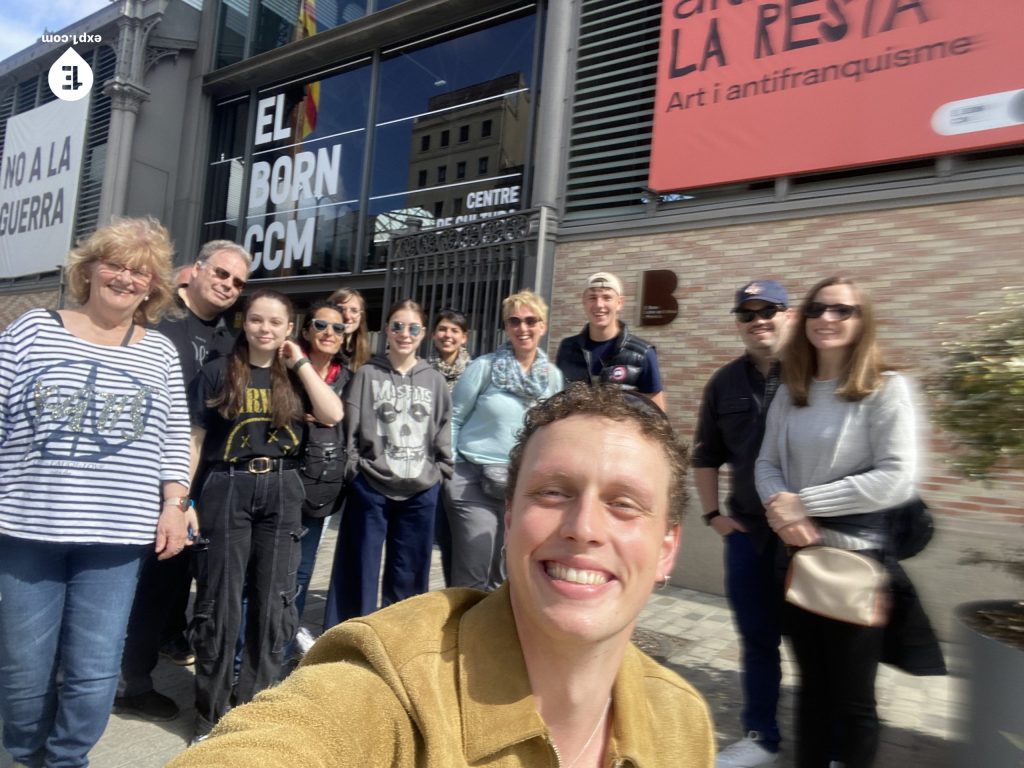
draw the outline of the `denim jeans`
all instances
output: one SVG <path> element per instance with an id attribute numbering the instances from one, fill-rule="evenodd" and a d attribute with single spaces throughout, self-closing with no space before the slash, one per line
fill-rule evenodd
<path id="1" fill-rule="evenodd" d="M 345 510 L 340 527 L 324 622 L 325 630 L 352 617 L 366 615 L 377 609 L 382 548 L 386 546 L 381 592 L 383 607 L 427 591 L 433 543 L 433 528 L 440 483 L 407 499 L 395 500 L 384 496 L 371 487 L 361 474 L 349 486 Z"/>
<path id="2" fill-rule="evenodd" d="M 759 551 L 754 538 L 747 534 L 737 531 L 725 537 L 725 569 L 727 593 L 741 641 L 742 661 L 741 677 L 744 697 L 744 704 L 741 716 L 744 731 L 758 731 L 764 748 L 777 752 L 780 739 L 776 713 L 780 692 L 781 675 L 780 648 L 784 596 L 776 572 L 774 538 L 764 551 Z"/>
<path id="3" fill-rule="evenodd" d="M 315 566 L 318 549 L 325 524 L 329 518 L 323 517 L 316 518 L 303 516 L 301 522 L 305 532 L 301 540 L 301 557 L 297 573 L 297 584 L 298 590 L 295 602 L 298 616 L 301 621 L 303 615 L 309 587 Z"/>
<path id="4" fill-rule="evenodd" d="M 296 470 L 279 470 L 261 474 L 233 471 L 212 472 L 204 483 L 197 505 L 203 515 L 203 538 L 194 548 L 197 590 L 192 630 L 196 664 L 196 733 L 205 733 L 225 714 L 233 702 L 244 703 L 278 680 L 283 650 L 294 634 L 297 622 L 294 602 L 301 533 L 300 510 L 305 491 Z M 244 643 L 236 690 L 232 696 L 236 648 L 243 617 L 243 591 L 246 597 Z"/>
<path id="5" fill-rule="evenodd" d="M 3 742 L 15 760 L 29 766 L 66 767 L 88 765 L 87 755 L 105 730 L 117 687 L 125 633 L 142 560 L 150 546 L 39 542 L 0 535 L 0 716 L 3 720 Z"/>

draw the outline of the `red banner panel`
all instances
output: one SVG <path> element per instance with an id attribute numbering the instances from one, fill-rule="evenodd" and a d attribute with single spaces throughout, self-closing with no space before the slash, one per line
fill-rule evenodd
<path id="1" fill-rule="evenodd" d="M 1012 0 L 664 0 L 650 175 L 650 187 L 664 191 L 859 165 L 1024 142 L 1024 1 Z"/>

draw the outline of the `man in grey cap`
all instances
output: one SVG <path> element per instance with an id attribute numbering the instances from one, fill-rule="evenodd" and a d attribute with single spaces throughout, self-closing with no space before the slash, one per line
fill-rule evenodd
<path id="1" fill-rule="evenodd" d="M 666 406 L 655 347 L 639 337 L 633 335 L 618 317 L 624 306 L 622 283 L 616 276 L 608 272 L 597 272 L 589 277 L 582 295 L 584 309 L 588 322 L 580 333 L 562 340 L 557 351 L 556 363 L 568 383 L 574 381 L 613 383 L 647 396 L 664 411 Z"/>
<path id="2" fill-rule="evenodd" d="M 750 768 L 776 763 L 780 739 L 776 716 L 781 676 L 780 651 L 783 593 L 775 571 L 776 538 L 766 523 L 765 512 L 754 484 L 754 466 L 764 434 L 767 409 L 779 385 L 778 353 L 787 336 L 792 315 L 786 290 L 774 280 L 756 280 L 737 290 L 732 314 L 746 353 L 717 371 L 705 387 L 694 442 L 692 467 L 705 522 L 724 538 L 726 587 L 742 647 L 742 679 L 744 702 L 741 718 L 746 737 L 719 752 L 715 768 Z M 727 515 L 719 512 L 719 469 L 726 463 L 732 467 L 732 478 Z"/>

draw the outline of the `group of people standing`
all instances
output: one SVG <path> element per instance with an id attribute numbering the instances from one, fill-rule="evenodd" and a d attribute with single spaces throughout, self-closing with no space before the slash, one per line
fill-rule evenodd
<path id="1" fill-rule="evenodd" d="M 182 664 L 195 663 L 196 741 L 203 741 L 226 713 L 278 681 L 285 656 L 306 651 L 314 638 L 298 631 L 326 517 L 342 512 L 323 628 L 426 592 L 435 535 L 441 547 L 447 585 L 492 592 L 510 580 L 516 632 L 544 634 L 551 583 L 560 600 L 590 598 L 626 577 L 580 551 L 509 572 L 538 521 L 530 522 L 511 546 L 513 500 L 553 508 L 578 495 L 559 482 L 518 489 L 517 482 L 531 428 L 555 435 L 584 483 L 607 483 L 572 457 L 590 452 L 572 418 L 575 410 L 624 434 L 669 462 L 667 501 L 682 504 L 679 472 L 686 460 L 671 435 L 656 351 L 619 320 L 625 297 L 618 277 L 598 271 L 583 286 L 584 329 L 561 342 L 554 362 L 543 351 L 549 307 L 531 290 L 516 292 L 501 303 L 505 343 L 472 361 L 466 349 L 471 326 L 462 312 L 447 308 L 434 317 L 431 352 L 420 359 L 429 319 L 412 299 L 396 303 L 385 315 L 386 352 L 371 356 L 365 303 L 358 291 L 343 288 L 308 308 L 296 335 L 295 309 L 286 295 L 261 288 L 246 298 L 237 332 L 224 318 L 246 287 L 252 257 L 232 241 L 211 241 L 175 281 L 167 231 L 153 219 L 120 219 L 94 233 L 70 253 L 66 273 L 73 309 L 28 311 L 0 335 L 0 690 L 5 747 L 22 766 L 84 765 L 112 710 L 164 721 L 179 714 L 174 701 L 153 689 L 152 673 L 162 652 Z M 916 411 L 909 381 L 881 361 L 872 302 L 854 281 L 834 276 L 815 285 L 797 310 L 777 281 L 754 281 L 737 291 L 732 310 L 746 353 L 716 373 L 704 392 L 695 441 L 694 478 L 706 522 L 725 538 L 727 588 L 743 643 L 744 739 L 718 755 L 719 768 L 772 764 L 782 741 L 775 716 L 780 684 L 779 647 L 785 621 L 801 671 L 796 750 L 799 768 L 871 766 L 879 737 L 873 680 L 882 650 L 882 629 L 846 624 L 795 608 L 784 610 L 779 575 L 787 549 L 823 542 L 886 561 L 886 510 L 913 497 L 918 468 Z M 609 502 L 616 523 L 597 534 L 577 521 L 549 534 L 588 547 L 651 501 Z M 678 508 L 659 522 L 657 580 L 666 579 L 678 542 Z M 590 737 L 570 736 L 589 765 L 594 736 L 611 721 L 608 699 Z M 719 512 L 719 469 L 732 465 L 728 515 Z M 595 451 L 622 452 L 620 443 L 593 435 Z M 191 623 L 185 620 L 192 576 L 197 586 Z M 546 645 L 523 636 L 523 653 Z M 647 563 L 637 599 L 649 591 Z M 706 734 L 690 750 L 707 755 Z M 856 527 L 829 524 L 856 515 Z M 493 615 L 508 623 L 506 606 Z"/>

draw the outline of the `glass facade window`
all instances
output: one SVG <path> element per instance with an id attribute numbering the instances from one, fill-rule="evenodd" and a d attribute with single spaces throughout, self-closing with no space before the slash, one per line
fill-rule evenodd
<path id="1" fill-rule="evenodd" d="M 214 129 L 211 141 L 211 155 L 207 173 L 205 215 L 202 237 L 202 242 L 217 239 L 227 239 L 239 242 L 241 238 L 238 229 L 239 217 L 243 209 L 242 196 L 244 181 L 244 156 L 246 144 L 245 132 L 248 116 L 249 102 L 246 98 L 217 105 L 214 110 Z"/>
<path id="2" fill-rule="evenodd" d="M 415 225 L 426 228 L 490 217 L 525 206 L 522 185 L 531 116 L 536 19 L 534 7 L 525 7 L 496 21 L 481 20 L 443 37 L 380 52 L 379 58 L 354 62 L 323 77 L 267 88 L 256 95 L 223 102 L 215 108 L 203 238 L 228 237 L 244 244 L 255 256 L 254 278 L 358 272 L 383 268 L 391 235 Z M 283 20 L 305 0 L 223 0 L 221 16 L 249 2 Z M 259 33 L 282 41 L 287 23 L 271 24 L 270 15 Z M 485 171 L 471 178 L 473 165 L 486 154 Z M 480 137 L 483 121 L 490 121 L 492 137 Z M 324 0 L 316 0 L 312 10 L 322 9 Z M 377 94 L 370 94 L 373 81 L 379 84 Z M 376 114 L 369 114 L 369 104 L 376 103 Z"/>
<path id="3" fill-rule="evenodd" d="M 413 220 L 424 228 L 451 225 L 523 208 L 522 182 L 526 159 L 527 138 L 532 114 L 533 58 L 536 16 L 532 13 L 418 48 L 411 46 L 382 54 L 374 146 L 374 155 L 368 212 L 375 221 L 367 268 L 383 267 L 390 233 L 376 222 L 379 217 L 407 226 Z M 422 169 L 434 174 L 442 166 L 453 169 L 434 189 L 418 191 L 413 183 Z M 475 127 L 490 119 L 501 141 L 489 137 L 482 143 Z M 483 172 L 470 180 L 468 172 L 482 153 L 490 158 Z M 415 152 L 425 134 L 436 137 L 429 152 Z M 456 211 L 455 198 L 461 199 L 461 210 Z"/>

